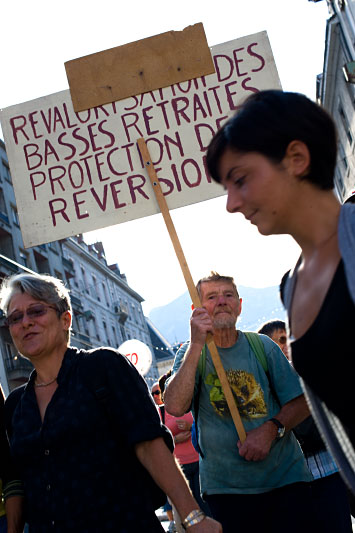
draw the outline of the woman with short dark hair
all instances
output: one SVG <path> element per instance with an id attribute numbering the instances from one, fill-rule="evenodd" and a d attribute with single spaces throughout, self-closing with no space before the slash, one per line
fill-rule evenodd
<path id="1" fill-rule="evenodd" d="M 287 273 L 282 283 L 282 297 L 288 311 L 293 365 L 301 377 L 316 420 L 345 478 L 355 493 L 355 410 L 353 392 L 355 373 L 352 331 L 355 321 L 355 206 L 351 203 L 341 206 L 333 191 L 337 148 L 336 128 L 332 119 L 324 109 L 301 94 L 269 90 L 254 94 L 245 101 L 235 115 L 223 127 L 212 140 L 207 153 L 207 166 L 212 177 L 227 189 L 227 210 L 234 213 L 242 213 L 263 235 L 290 234 L 301 247 L 301 255 L 292 272 Z"/>

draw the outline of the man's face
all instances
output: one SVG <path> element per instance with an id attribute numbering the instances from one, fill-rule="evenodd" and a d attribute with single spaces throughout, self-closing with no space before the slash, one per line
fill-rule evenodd
<path id="1" fill-rule="evenodd" d="M 241 301 L 235 290 L 235 289 L 231 283 L 220 281 L 212 282 L 203 282 L 200 287 L 201 295 L 201 300 L 202 306 L 206 309 L 212 320 L 214 329 L 233 328 L 241 311 Z"/>
<path id="2" fill-rule="evenodd" d="M 283 329 L 276 329 L 271 335 L 271 339 L 280 347 L 287 359 L 290 359 L 289 354 L 289 352 L 287 340 L 287 334 L 285 330 Z"/>

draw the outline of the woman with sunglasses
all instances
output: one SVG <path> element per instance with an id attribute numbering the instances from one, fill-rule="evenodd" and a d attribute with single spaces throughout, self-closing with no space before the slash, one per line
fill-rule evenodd
<path id="1" fill-rule="evenodd" d="M 191 532 L 221 532 L 220 524 L 205 517 L 192 497 L 167 445 L 171 436 L 162 424 L 146 383 L 126 357 L 109 348 L 98 348 L 89 352 L 69 346 L 72 313 L 69 295 L 61 280 L 45 275 L 18 274 L 5 280 L 0 291 L 1 308 L 5 313 L 12 338 L 18 352 L 33 362 L 34 370 L 25 386 L 12 392 L 6 400 L 5 415 L 12 454 L 19 468 L 25 489 L 25 517 L 31 533 L 86 533 L 109 532 L 135 533 L 139 531 L 162 532 L 162 526 L 156 516 L 150 491 L 144 489 L 148 482 L 144 481 L 142 464 L 158 485 L 174 502 Z"/>
<path id="2" fill-rule="evenodd" d="M 302 248 L 300 258 L 293 270 L 285 276 L 282 285 L 282 297 L 288 312 L 292 358 L 294 367 L 301 377 L 315 418 L 346 480 L 355 493 L 355 404 L 353 396 L 353 386 L 355 375 L 352 329 L 355 322 L 355 206 L 351 204 L 341 205 L 334 194 L 334 175 L 337 153 L 337 137 L 334 123 L 325 110 L 301 94 L 269 90 L 253 94 L 241 105 L 236 114 L 219 131 L 210 143 L 207 155 L 207 166 L 212 177 L 223 185 L 227 192 L 227 210 L 233 213 L 242 213 L 263 235 L 290 234 Z"/>

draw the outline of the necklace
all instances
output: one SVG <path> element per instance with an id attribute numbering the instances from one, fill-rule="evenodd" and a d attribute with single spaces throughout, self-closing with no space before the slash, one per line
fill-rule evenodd
<path id="1" fill-rule="evenodd" d="M 48 382 L 36 383 L 36 382 L 34 383 L 35 387 L 46 387 L 54 383 L 57 379 L 57 377 L 54 378 L 54 379 Z"/>

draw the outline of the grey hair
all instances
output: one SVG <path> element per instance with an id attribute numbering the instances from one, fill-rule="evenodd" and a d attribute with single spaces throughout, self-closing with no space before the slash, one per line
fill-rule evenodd
<path id="1" fill-rule="evenodd" d="M 64 285 L 62 281 L 52 276 L 45 274 L 33 274 L 21 273 L 5 278 L 0 289 L 0 309 L 7 315 L 9 306 L 12 298 L 15 294 L 26 293 L 36 300 L 42 301 L 52 305 L 56 308 L 58 317 L 62 315 L 65 311 L 69 311 L 72 315 L 72 309 L 70 300 L 69 291 Z M 69 331 L 68 338 L 69 340 Z"/>
<path id="2" fill-rule="evenodd" d="M 211 271 L 210 275 L 200 279 L 196 285 L 196 288 L 198 293 L 201 299 L 201 286 L 203 283 L 214 282 L 221 282 L 228 283 L 232 285 L 235 291 L 238 298 L 239 298 L 239 294 L 233 277 L 229 276 L 220 275 L 220 274 L 214 271 Z"/>

